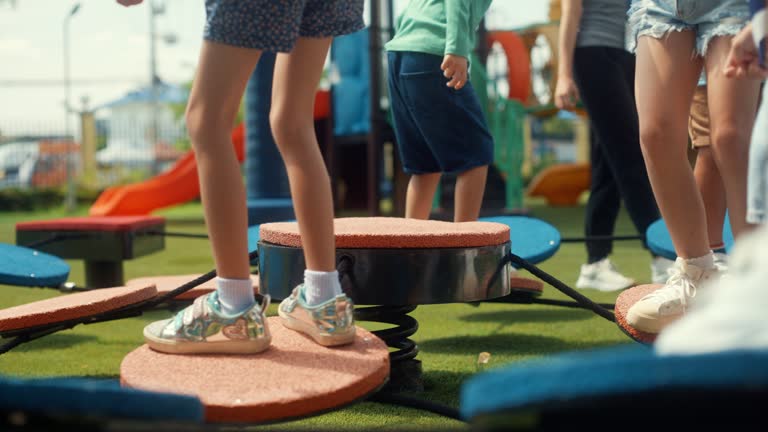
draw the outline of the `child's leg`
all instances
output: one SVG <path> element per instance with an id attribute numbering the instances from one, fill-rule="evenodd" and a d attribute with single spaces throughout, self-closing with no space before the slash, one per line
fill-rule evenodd
<path id="1" fill-rule="evenodd" d="M 187 126 L 198 166 L 202 200 L 218 275 L 216 282 L 222 309 L 230 314 L 248 309 L 254 302 L 247 245 L 247 213 L 244 187 L 240 169 L 231 141 L 231 132 L 245 86 L 260 56 L 260 51 L 205 41 L 202 47 L 199 65 L 193 84 L 186 112 Z"/>
<path id="2" fill-rule="evenodd" d="M 749 145 L 758 100 L 759 82 L 750 80 L 731 79 L 724 76 L 723 69 L 730 47 L 730 35 L 712 38 L 707 49 L 706 63 L 708 80 L 708 91 L 710 116 L 712 133 L 712 145 L 724 183 L 732 230 L 736 238 L 751 227 L 746 221 L 746 200 Z"/>
<path id="3" fill-rule="evenodd" d="M 260 51 L 204 41 L 186 112 L 186 122 L 198 165 L 202 200 L 216 264 L 218 275 L 225 278 L 249 279 L 250 267 L 248 258 L 247 239 L 243 234 L 247 231 L 247 213 L 244 187 L 240 169 L 231 141 L 231 133 L 245 86 L 260 56 Z"/>
<path id="4" fill-rule="evenodd" d="M 709 254 L 704 206 L 687 159 L 687 121 L 690 105 L 702 64 L 700 57 L 691 58 L 695 43 L 695 33 L 687 31 L 671 31 L 661 39 L 644 36 L 639 37 L 637 50 L 636 93 L 642 150 L 653 190 L 662 215 L 667 225 L 678 255 L 684 258 L 702 257 Z"/>
<path id="5" fill-rule="evenodd" d="M 458 175 L 456 182 L 454 196 L 454 222 L 476 221 L 479 217 L 485 189 L 488 167 L 489 166 L 486 165 L 473 168 Z"/>
<path id="6" fill-rule="evenodd" d="M 329 176 L 317 142 L 314 126 L 313 111 L 315 95 L 332 38 L 299 38 L 291 54 L 278 54 L 275 66 L 270 120 L 275 140 L 285 163 L 302 241 L 307 269 L 305 276 L 305 295 L 308 304 L 312 305 L 324 302 L 341 293 L 336 266 L 332 197 Z"/>
<path id="7" fill-rule="evenodd" d="M 414 174 L 410 178 L 406 194 L 406 208 L 405 217 L 416 219 L 429 219 L 435 193 L 441 177 L 441 173 Z"/>
<path id="8" fill-rule="evenodd" d="M 708 241 L 712 250 L 722 249 L 724 245 L 722 236 L 726 210 L 726 202 L 724 185 L 711 145 L 711 134 L 706 86 L 699 85 L 696 89 L 691 106 L 689 121 L 689 133 L 693 147 L 696 151 L 696 160 L 694 170 L 695 181 L 702 196 L 706 214 Z"/>

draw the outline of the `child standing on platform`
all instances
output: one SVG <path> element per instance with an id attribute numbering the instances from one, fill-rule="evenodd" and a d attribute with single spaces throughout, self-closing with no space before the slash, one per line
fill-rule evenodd
<path id="1" fill-rule="evenodd" d="M 388 80 L 397 144 L 405 172 L 411 175 L 406 198 L 406 218 L 428 219 L 436 189 L 443 173 L 456 174 L 454 222 L 474 221 L 479 217 L 486 181 L 488 167 L 493 161 L 493 142 L 478 98 L 468 78 L 469 56 L 474 48 L 477 29 L 492 0 L 410 0 L 399 20 L 395 36 L 385 47 L 388 52 Z"/>
<path id="2" fill-rule="evenodd" d="M 650 333 L 657 333 L 682 316 L 701 286 L 717 281 L 721 275 L 708 242 L 704 206 L 686 156 L 687 122 L 692 98 L 702 66 L 706 69 L 712 146 L 719 163 L 725 189 L 732 230 L 737 239 L 751 228 L 746 220 L 747 160 L 759 85 L 758 81 L 736 80 L 725 77 L 724 68 L 733 37 L 745 27 L 749 18 L 749 8 L 745 0 L 634 0 L 629 11 L 630 22 L 637 51 L 636 94 L 640 128 L 640 139 L 646 165 L 659 208 L 669 230 L 678 257 L 666 285 L 635 303 L 628 312 L 627 321 L 633 328 Z"/>
<path id="3" fill-rule="evenodd" d="M 363 0 L 206 0 L 206 22 L 202 49 L 186 112 L 186 120 L 200 175 L 200 189 L 217 272 L 216 291 L 200 298 L 173 318 L 149 324 L 144 331 L 146 342 L 155 350 L 174 353 L 254 353 L 268 349 L 271 339 L 264 315 L 268 300 L 261 306 L 254 301 L 247 244 L 247 213 L 244 187 L 230 134 L 245 86 L 263 51 L 278 52 L 275 66 L 270 120 L 274 136 L 287 170 L 307 266 L 305 281 L 278 308 L 286 326 L 301 331 L 326 346 L 353 342 L 355 334 L 351 301 L 342 293 L 335 265 L 335 242 L 330 182 L 316 139 L 313 121 L 314 98 L 333 36 L 351 33 L 363 28 Z M 116 0 L 126 6 L 138 4 L 143 0 Z"/>

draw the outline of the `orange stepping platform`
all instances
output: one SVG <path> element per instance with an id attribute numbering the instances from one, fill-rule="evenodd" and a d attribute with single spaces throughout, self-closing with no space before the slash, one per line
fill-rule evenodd
<path id="1" fill-rule="evenodd" d="M 153 276 L 137 278 L 127 281 L 126 286 L 131 287 L 151 285 L 155 285 L 158 297 L 164 295 L 186 283 L 196 279 L 203 275 L 199 274 L 191 274 L 187 275 Z M 174 300 L 192 300 L 216 290 L 214 278 L 213 279 L 197 286 L 175 297 Z M 258 275 L 251 275 L 254 290 L 255 294 L 259 292 L 259 279 Z"/>
<path id="2" fill-rule="evenodd" d="M 208 422 L 240 423 L 249 422 L 268 422 L 317 414 L 360 400 L 380 388 L 387 380 L 389 373 L 389 350 L 382 340 L 358 326 L 356 341 L 349 345 L 331 348 L 320 346 L 304 335 L 283 327 L 279 318 L 272 317 L 267 320 L 273 338 L 269 350 L 253 355 L 181 355 L 158 353 L 145 345 L 128 354 L 120 366 L 121 381 L 124 386 L 140 389 L 198 396 L 205 408 L 205 417 Z"/>
<path id="3" fill-rule="evenodd" d="M 339 218 L 334 220 L 336 247 L 354 249 L 358 248 L 373 249 L 406 248 L 468 248 L 502 244 L 510 240 L 509 227 L 503 224 L 488 222 L 466 222 L 458 223 L 430 220 L 424 220 L 382 217 L 364 217 L 362 218 Z M 298 224 L 294 222 L 265 223 L 260 226 L 260 241 L 291 247 L 301 247 Z"/>
<path id="4" fill-rule="evenodd" d="M 663 286 L 659 284 L 644 284 L 628 289 L 622 292 L 617 298 L 614 311 L 617 325 L 630 337 L 639 342 L 647 344 L 652 344 L 655 340 L 658 334 L 649 333 L 638 330 L 632 327 L 627 323 L 626 318 L 628 311 L 637 301 Z"/>
<path id="5" fill-rule="evenodd" d="M 65 295 L 27 304 L 0 310 L 0 333 L 34 328 L 77 320 L 113 311 L 154 298 L 158 294 L 156 289 L 152 284 L 143 286 L 107 288 Z"/>
<path id="6" fill-rule="evenodd" d="M 529 293 L 535 296 L 540 296 L 543 292 L 544 287 L 541 281 L 525 277 L 512 275 L 510 278 L 510 289 L 514 292 L 524 292 Z"/>

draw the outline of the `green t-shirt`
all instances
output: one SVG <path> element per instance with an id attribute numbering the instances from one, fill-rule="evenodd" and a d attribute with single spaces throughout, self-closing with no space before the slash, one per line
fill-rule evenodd
<path id="1" fill-rule="evenodd" d="M 411 51 L 427 53 L 442 56 L 446 54 L 460 55 L 468 58 L 474 48 L 476 35 L 479 25 L 490 5 L 493 0 L 410 0 L 405 10 L 399 18 L 394 38 L 385 45 L 387 51 Z"/>

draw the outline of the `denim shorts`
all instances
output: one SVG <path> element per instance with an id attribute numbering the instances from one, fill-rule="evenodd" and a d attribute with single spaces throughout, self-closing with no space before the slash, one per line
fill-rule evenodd
<path id="1" fill-rule="evenodd" d="M 768 86 L 764 83 L 763 88 L 762 101 L 753 130 L 750 148 L 748 178 L 747 207 L 747 222 L 756 224 L 768 222 L 768 102 Z"/>
<path id="2" fill-rule="evenodd" d="M 388 56 L 388 80 L 396 140 L 404 169 L 407 174 L 445 173 L 449 174 L 460 173 L 479 166 L 488 165 L 493 162 L 493 141 L 479 100 L 470 82 L 458 91 L 446 86 L 448 80 L 441 69 L 442 57 L 427 53 L 389 51 Z"/>
<path id="3" fill-rule="evenodd" d="M 256 49 L 273 52 L 290 52 L 299 37 L 319 38 L 337 36 L 352 33 L 364 27 L 363 14 L 364 0 L 206 0 L 206 22 L 204 32 L 204 40 L 240 47 Z"/>
<path id="4" fill-rule="evenodd" d="M 637 45 L 637 41 L 640 36 L 648 36 L 659 39 L 672 31 L 684 31 L 689 30 L 696 32 L 696 53 L 702 56 L 706 55 L 707 48 L 712 38 L 719 36 L 728 36 L 735 35 L 748 23 L 750 16 L 749 6 L 747 0 L 633 0 L 628 12 L 630 35 L 627 48 L 634 53 Z"/>

